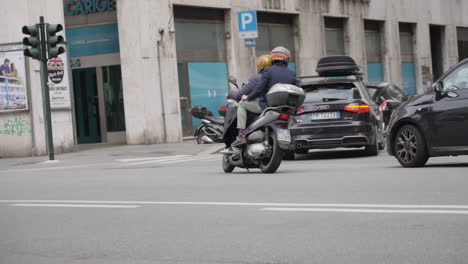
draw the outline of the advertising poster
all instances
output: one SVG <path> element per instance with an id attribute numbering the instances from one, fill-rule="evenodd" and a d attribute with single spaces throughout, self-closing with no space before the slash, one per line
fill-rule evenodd
<path id="1" fill-rule="evenodd" d="M 68 109 L 71 107 L 69 87 L 69 81 L 67 60 L 65 59 L 65 55 L 61 55 L 55 58 L 49 59 L 47 64 L 48 70 L 48 81 L 50 97 L 50 103 L 52 109 Z"/>
<path id="2" fill-rule="evenodd" d="M 25 63 L 24 56 L 22 51 L 9 51 L 5 49 L 0 49 L 0 112 L 11 110 L 25 110 L 28 108 L 25 79 Z"/>

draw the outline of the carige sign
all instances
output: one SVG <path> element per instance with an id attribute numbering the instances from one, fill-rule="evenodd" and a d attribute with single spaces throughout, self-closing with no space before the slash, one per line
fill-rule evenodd
<path id="1" fill-rule="evenodd" d="M 70 0 L 65 2 L 64 7 L 65 14 L 68 16 L 78 15 L 91 14 L 109 11 L 115 11 L 115 0 Z"/>

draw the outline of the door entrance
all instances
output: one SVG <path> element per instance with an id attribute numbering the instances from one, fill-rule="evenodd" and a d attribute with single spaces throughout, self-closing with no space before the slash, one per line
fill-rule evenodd
<path id="1" fill-rule="evenodd" d="M 200 125 L 200 120 L 192 117 L 190 112 L 190 108 L 196 105 L 204 105 L 212 112 L 214 116 L 218 115 L 218 107 L 226 102 L 224 97 L 228 90 L 228 79 L 225 42 L 226 38 L 224 21 L 225 15 L 225 11 L 220 9 L 174 6 L 176 40 L 179 89 L 181 117 L 184 136 L 192 136 L 196 126 Z"/>
<path id="2" fill-rule="evenodd" d="M 96 68 L 86 68 L 80 69 L 73 70 L 73 82 L 75 102 L 75 108 L 77 124 L 77 138 L 79 144 L 90 143 L 97 143 L 101 142 L 101 137 L 100 122 L 98 102 Z"/>

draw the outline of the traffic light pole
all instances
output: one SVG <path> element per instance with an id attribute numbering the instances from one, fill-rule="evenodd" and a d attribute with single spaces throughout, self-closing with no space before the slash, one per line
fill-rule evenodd
<path id="1" fill-rule="evenodd" d="M 46 39 L 44 17 L 40 15 L 40 21 L 39 25 L 41 48 L 41 52 L 40 67 L 41 77 L 43 106 L 45 126 L 47 148 L 49 160 L 54 160 L 54 155 L 53 138 L 51 116 L 50 99 L 48 83 L 48 74 L 47 61 L 46 46 L 47 48 Z"/>

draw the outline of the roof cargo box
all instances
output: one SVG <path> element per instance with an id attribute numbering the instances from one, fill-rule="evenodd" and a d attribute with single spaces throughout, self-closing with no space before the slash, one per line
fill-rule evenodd
<path id="1" fill-rule="evenodd" d="M 327 56 L 322 58 L 317 62 L 316 72 L 322 77 L 331 77 L 346 76 L 355 75 L 359 73 L 359 68 L 355 61 L 351 57 L 347 56 Z"/>

